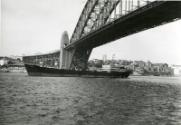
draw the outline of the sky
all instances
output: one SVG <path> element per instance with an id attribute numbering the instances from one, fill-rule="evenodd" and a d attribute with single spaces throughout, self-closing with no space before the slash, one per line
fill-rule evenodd
<path id="1" fill-rule="evenodd" d="M 45 53 L 60 49 L 60 42 L 61 36 L 64 31 L 67 30 L 70 38 L 77 23 L 78 19 L 85 4 L 86 0 L 1 0 L 1 12 L 0 16 L 1 16 L 0 52 L 0 56 L 23 55 L 29 55 L 39 53 Z M 113 54 L 115 59 L 140 60 L 156 62 L 165 62 L 169 64 L 176 64 L 181 65 L 181 35 L 178 33 L 181 33 L 181 20 L 180 20 L 167 24 L 138 33 L 112 42 L 99 47 L 95 48 L 92 52 L 90 59 L 102 59 L 102 55 L 107 55 L 108 59 L 112 59 Z"/>

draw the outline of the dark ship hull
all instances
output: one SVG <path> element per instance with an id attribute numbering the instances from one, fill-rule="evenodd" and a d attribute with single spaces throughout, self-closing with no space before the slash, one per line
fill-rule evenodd
<path id="1" fill-rule="evenodd" d="M 107 72 L 105 71 L 97 72 L 99 71 L 80 71 L 70 70 L 60 69 L 52 68 L 42 67 L 35 65 L 25 64 L 25 67 L 29 76 L 35 76 L 52 77 L 114 77 L 127 78 L 131 73 L 131 71 L 129 70 L 125 70 L 127 69 L 118 72 L 118 71 Z"/>

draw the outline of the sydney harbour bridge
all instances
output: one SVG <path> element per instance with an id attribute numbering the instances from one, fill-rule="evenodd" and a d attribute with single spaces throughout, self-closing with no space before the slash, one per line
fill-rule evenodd
<path id="1" fill-rule="evenodd" d="M 55 52 L 39 55 L 27 56 L 23 57 L 24 62 L 39 65 L 63 69 L 78 69 L 82 70 L 87 68 L 87 62 L 91 53 L 92 49 L 96 47 L 113 41 L 141 31 L 147 30 L 151 28 L 171 22 L 175 21 L 181 18 L 181 1 L 158 1 L 136 0 L 87 0 L 87 1 L 77 23 L 77 24 L 71 37 L 69 38 L 68 34 L 66 31 L 62 34 L 60 50 Z"/>

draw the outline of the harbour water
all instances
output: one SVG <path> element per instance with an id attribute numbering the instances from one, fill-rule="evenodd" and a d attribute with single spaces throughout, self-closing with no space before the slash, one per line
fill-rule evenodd
<path id="1" fill-rule="evenodd" d="M 177 77 L 131 76 L 127 79 L 113 78 L 96 78 L 64 77 L 30 77 L 22 73 L 0 73 L 0 125 L 181 125 L 181 78 Z"/>

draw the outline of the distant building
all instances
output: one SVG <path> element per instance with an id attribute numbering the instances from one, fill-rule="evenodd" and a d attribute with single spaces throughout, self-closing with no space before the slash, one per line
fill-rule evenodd
<path id="1" fill-rule="evenodd" d="M 7 58 L 3 57 L 1 58 L 0 59 L 0 66 L 3 66 L 8 64 L 8 62 Z"/>
<path id="2" fill-rule="evenodd" d="M 90 60 L 89 59 L 88 64 L 89 69 L 90 67 L 101 68 L 103 63 L 103 61 L 98 59 L 92 59 L 94 60 Z"/>
<path id="3" fill-rule="evenodd" d="M 173 70 L 173 75 L 176 76 L 181 76 L 181 65 L 172 65 L 171 67 Z"/>
<path id="4" fill-rule="evenodd" d="M 146 65 L 144 61 L 134 61 L 135 68 L 136 67 L 145 67 L 145 65 Z"/>
<path id="5" fill-rule="evenodd" d="M 105 63 L 107 60 L 107 55 L 103 55 L 103 62 Z"/>
<path id="6" fill-rule="evenodd" d="M 180 68 L 179 70 L 177 65 L 174 69 L 174 72 L 172 67 L 171 67 L 166 63 L 153 63 L 149 61 L 146 62 L 141 60 L 140 61 L 122 60 L 106 60 L 106 56 L 104 54 L 103 59 L 104 60 L 93 59 L 95 60 L 90 60 L 89 63 L 88 68 L 93 67 L 98 69 L 95 69 L 91 68 L 93 70 L 98 70 L 111 72 L 112 71 L 120 70 L 124 67 L 125 68 L 133 71 L 133 74 L 138 75 L 153 75 L 160 76 L 158 75 L 165 76 L 172 76 L 173 74 L 177 75 L 181 74 Z"/>
<path id="7" fill-rule="evenodd" d="M 100 70 L 109 72 L 114 71 L 120 71 L 120 69 L 124 68 L 122 66 L 108 65 L 102 65 L 102 69 Z"/>

